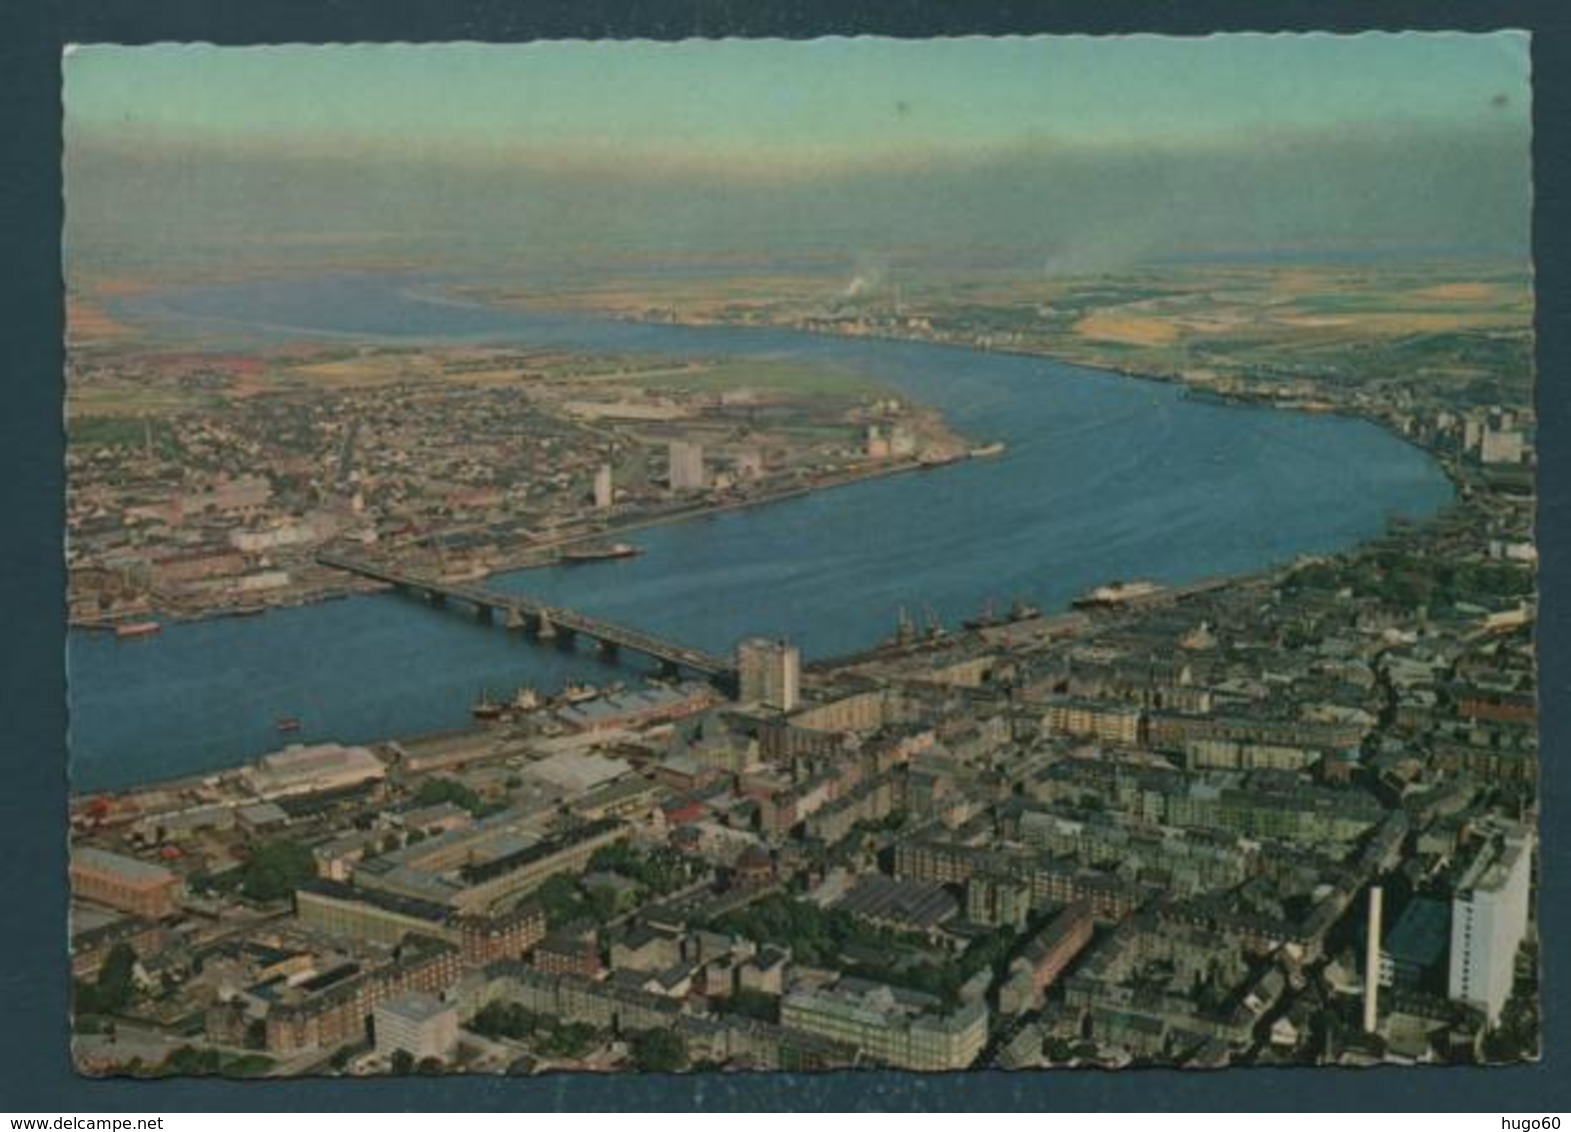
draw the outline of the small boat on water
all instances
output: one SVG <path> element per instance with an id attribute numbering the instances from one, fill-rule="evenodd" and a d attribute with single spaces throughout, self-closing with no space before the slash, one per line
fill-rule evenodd
<path id="1" fill-rule="evenodd" d="M 114 632 L 117 639 L 133 639 L 157 635 L 161 632 L 161 623 L 154 621 L 142 621 L 138 622 L 123 622 L 115 626 Z"/>
<path id="2" fill-rule="evenodd" d="M 991 601 L 988 601 L 981 616 L 963 620 L 962 627 L 968 630 L 978 630 L 989 627 L 997 623 L 999 619 L 996 615 Z"/>
<path id="3" fill-rule="evenodd" d="M 564 563 L 571 564 L 634 557 L 642 553 L 642 548 L 624 542 L 617 542 L 607 545 L 587 545 L 562 549 L 561 556 Z"/>
<path id="4" fill-rule="evenodd" d="M 501 702 L 490 700 L 487 690 L 482 689 L 479 697 L 471 707 L 471 712 L 474 718 L 484 721 L 492 721 L 502 718 L 507 706 Z"/>
<path id="5" fill-rule="evenodd" d="M 971 448 L 968 453 L 971 458 L 987 458 L 999 455 L 1006 451 L 1006 444 L 1000 440 Z"/>
<path id="6" fill-rule="evenodd" d="M 302 723 L 298 718 L 292 717 L 281 717 L 275 721 L 274 728 L 281 733 L 291 733 L 299 731 L 302 727 Z"/>
<path id="7" fill-rule="evenodd" d="M 1098 587 L 1072 600 L 1072 607 L 1079 609 L 1116 607 L 1132 601 L 1153 596 L 1162 592 L 1165 587 L 1152 581 L 1141 580 L 1132 582 L 1116 581 Z"/>
<path id="8" fill-rule="evenodd" d="M 992 601 L 988 601 L 981 616 L 962 621 L 963 628 L 974 631 L 1039 618 L 1041 614 L 1040 608 L 1016 597 L 1011 603 L 1006 613 L 1000 615 L 996 613 Z"/>

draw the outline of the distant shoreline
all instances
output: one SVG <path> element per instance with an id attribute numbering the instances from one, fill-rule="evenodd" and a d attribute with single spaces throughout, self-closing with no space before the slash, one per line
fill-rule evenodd
<path id="1" fill-rule="evenodd" d="M 787 486 L 736 499 L 690 504 L 652 515 L 634 517 L 625 522 L 612 522 L 599 529 L 547 540 L 516 549 L 498 565 L 474 576 L 484 578 L 561 565 L 561 559 L 552 552 L 636 531 L 760 507 L 860 483 L 913 472 L 926 471 L 975 458 L 965 453 L 937 464 L 906 460 L 826 474 L 809 483 Z M 68 627 L 83 632 L 113 632 L 117 625 L 130 622 L 155 620 L 161 624 L 187 624 L 233 617 L 258 616 L 281 609 L 297 608 L 345 598 L 385 592 L 389 587 L 345 574 L 342 582 L 321 592 L 299 594 L 275 603 L 260 599 L 249 605 L 225 605 L 189 612 L 152 609 L 89 621 L 71 621 Z"/>
<path id="2" fill-rule="evenodd" d="M 1188 378 L 1181 372 L 1148 372 L 1116 367 L 1107 362 L 1097 363 L 1059 353 L 1016 346 L 982 347 L 971 344 L 930 339 L 917 334 L 884 333 L 850 334 L 771 323 L 747 324 L 677 318 L 672 321 L 645 318 L 637 315 L 601 313 L 608 317 L 649 325 L 676 325 L 696 329 L 710 328 L 772 330 L 789 332 L 838 341 L 892 341 L 967 352 L 1046 360 L 1111 377 L 1178 388 L 1197 401 L 1210 401 L 1221 406 L 1296 413 L 1307 416 L 1330 416 L 1367 423 L 1428 457 L 1441 470 L 1456 494 L 1464 485 L 1458 469 L 1448 455 L 1394 429 L 1390 422 L 1375 414 L 1347 406 L 1331 404 L 1315 408 L 1276 399 L 1264 394 L 1245 392 L 1218 392 Z"/>
<path id="3" fill-rule="evenodd" d="M 869 480 L 916 471 L 940 469 L 917 459 L 832 474 L 813 483 L 796 485 L 750 497 L 716 503 L 700 503 L 537 544 L 519 551 L 518 558 L 476 577 L 489 578 L 558 564 L 557 560 L 528 561 L 544 553 L 564 547 L 641 530 L 753 508 Z M 1179 374 L 1150 374 L 1095 365 L 1054 354 L 1019 348 L 984 349 L 958 342 L 932 342 L 919 337 L 889 334 L 856 336 L 790 327 L 759 326 L 768 329 L 852 341 L 871 338 L 953 348 L 958 351 L 1003 354 L 1047 360 L 1112 377 L 1196 389 Z M 1433 515 L 1412 521 L 1424 527 L 1441 520 L 1456 508 L 1464 484 L 1458 467 L 1441 453 L 1397 431 L 1377 416 L 1339 407 L 1327 413 L 1372 424 L 1388 435 L 1425 454 L 1444 474 L 1451 489 L 1451 500 Z M 119 797 L 163 789 L 176 789 L 238 772 L 250 763 L 240 762 L 221 770 L 72 795 L 73 799 L 97 796 Z M 1261 582 L 1284 570 L 1288 564 L 1277 562 L 1246 573 L 1188 582 L 1181 589 L 1241 586 Z M 1243 408 L 1309 412 L 1301 407 L 1282 404 L 1265 397 L 1230 396 L 1227 403 Z M 192 615 L 167 617 L 172 622 L 203 621 L 234 615 L 228 610 L 215 610 Z M 339 592 L 268 607 L 268 611 L 314 604 L 345 594 Z M 380 593 L 391 588 L 378 583 L 360 583 L 355 592 Z M 1357 553 L 1372 540 L 1366 538 L 1333 553 L 1340 555 Z M 728 324 L 695 322 L 678 324 L 698 328 Z M 855 657 L 841 657 L 815 663 L 850 662 Z M 398 742 L 400 737 L 389 736 L 372 743 Z M 864 652 L 881 648 L 878 642 L 872 642 Z M 953 462 L 961 462 L 974 457 L 958 455 Z M 1381 537 L 1389 533 L 1391 516 Z"/>

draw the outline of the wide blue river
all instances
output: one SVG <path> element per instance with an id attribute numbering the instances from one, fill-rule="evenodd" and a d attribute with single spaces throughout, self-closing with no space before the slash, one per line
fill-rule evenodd
<path id="1" fill-rule="evenodd" d="M 964 435 L 1009 444 L 1003 457 L 861 483 L 770 505 L 642 531 L 640 559 L 526 572 L 493 581 L 722 652 L 753 632 L 790 636 L 812 658 L 863 649 L 892 631 L 900 606 L 950 622 L 1019 595 L 1051 611 L 1088 587 L 1116 578 L 1152 578 L 1172 583 L 1277 564 L 1302 553 L 1338 550 L 1381 531 L 1392 516 L 1426 517 L 1450 501 L 1450 484 L 1425 454 L 1366 422 L 1188 401 L 1177 388 L 1044 360 L 913 343 L 835 339 L 781 331 L 644 325 L 580 315 L 524 313 L 449 303 L 407 281 L 349 276 L 163 291 L 124 301 L 116 313 L 180 334 L 231 341 L 257 335 L 417 341 L 483 340 L 677 356 L 765 357 L 837 363 L 883 379 L 910 397 L 939 407 Z M 395 595 L 377 595 L 272 612 L 263 616 L 171 625 L 158 638 L 128 641 L 73 631 L 68 652 L 74 788 L 91 791 L 231 766 L 281 745 L 275 719 L 300 717 L 300 740 L 366 741 L 463 725 L 479 688 L 501 695 L 526 682 L 550 691 L 573 677 L 604 683 L 618 674 L 590 654 L 539 646 L 451 611 L 433 610 Z"/>

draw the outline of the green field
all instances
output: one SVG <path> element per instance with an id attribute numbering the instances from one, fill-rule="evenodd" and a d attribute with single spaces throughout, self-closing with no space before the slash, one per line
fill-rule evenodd
<path id="1" fill-rule="evenodd" d="M 634 373 L 626 376 L 625 380 L 648 388 L 685 392 L 719 391 L 751 389 L 767 392 L 850 398 L 892 395 L 889 387 L 867 376 L 836 367 L 822 367 L 776 362 L 747 360 L 722 362 L 710 367 L 681 372 L 667 372 L 655 379 Z"/>
<path id="2" fill-rule="evenodd" d="M 156 447 L 163 448 L 172 440 L 172 430 L 167 422 L 135 417 L 96 416 L 70 418 L 67 427 L 68 443 L 90 447 L 140 447 L 146 444 L 149 428 Z"/>

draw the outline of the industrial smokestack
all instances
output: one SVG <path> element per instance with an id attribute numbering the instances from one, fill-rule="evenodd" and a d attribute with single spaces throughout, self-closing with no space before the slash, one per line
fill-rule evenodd
<path id="1" fill-rule="evenodd" d="M 1369 891 L 1367 934 L 1365 966 L 1365 983 L 1363 1027 L 1366 1033 L 1375 1033 L 1378 1026 L 1378 997 L 1382 918 L 1382 906 L 1383 892 L 1381 886 L 1375 885 Z"/>

